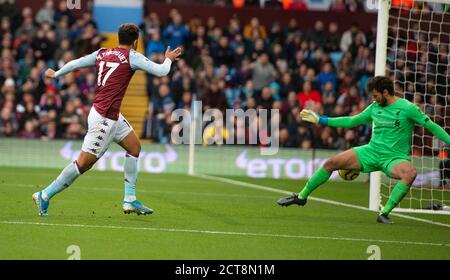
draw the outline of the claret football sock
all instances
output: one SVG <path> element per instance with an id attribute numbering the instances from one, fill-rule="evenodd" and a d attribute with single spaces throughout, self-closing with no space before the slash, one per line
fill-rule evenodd
<path id="1" fill-rule="evenodd" d="M 391 193 L 391 194 L 388 200 L 381 213 L 387 215 L 391 212 L 406 195 L 409 191 L 409 187 L 404 184 L 403 182 L 399 181 L 395 186 Z"/>
<path id="2" fill-rule="evenodd" d="M 74 161 L 63 169 L 59 176 L 46 188 L 42 191 L 42 195 L 43 199 L 48 201 L 50 199 L 55 195 L 63 190 L 72 184 L 75 179 L 80 175 L 76 162 Z"/>
<path id="3" fill-rule="evenodd" d="M 137 199 L 136 198 L 135 190 L 137 178 L 138 168 L 138 158 L 132 156 L 128 154 L 126 154 L 124 169 L 125 192 L 125 196 L 124 201 L 131 202 Z"/>
<path id="4" fill-rule="evenodd" d="M 308 181 L 306 185 L 303 189 L 299 194 L 300 198 L 307 199 L 311 192 L 324 183 L 330 178 L 331 174 L 331 173 L 326 170 L 322 167 L 318 169 Z"/>

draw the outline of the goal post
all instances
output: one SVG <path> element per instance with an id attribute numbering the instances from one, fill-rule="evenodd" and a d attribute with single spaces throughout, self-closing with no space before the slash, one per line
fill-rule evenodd
<path id="1" fill-rule="evenodd" d="M 377 43 L 375 59 L 375 75 L 386 75 L 387 46 L 388 36 L 389 8 L 390 10 L 390 0 L 379 0 L 378 5 L 377 28 L 377 34 L 376 43 Z M 380 199 L 381 177 L 381 172 L 377 171 L 370 174 L 370 186 L 369 205 L 369 209 L 374 211 L 378 211 L 380 207 Z"/>
<path id="2" fill-rule="evenodd" d="M 407 1 L 403 0 L 392 1 L 388 0 L 378 0 L 377 41 L 375 63 L 375 75 L 385 75 L 390 77 L 394 80 L 396 93 L 405 98 L 415 103 L 448 132 L 450 123 L 450 0 Z M 400 212 L 450 214 L 450 178 L 444 178 L 449 171 L 442 162 L 446 161 L 450 162 L 448 155 L 448 147 L 423 129 L 416 125 L 412 139 L 412 162 L 419 173 L 408 194 L 394 211 Z M 372 172 L 370 178 L 369 210 L 378 211 L 387 200 L 396 182 L 380 172 Z"/>

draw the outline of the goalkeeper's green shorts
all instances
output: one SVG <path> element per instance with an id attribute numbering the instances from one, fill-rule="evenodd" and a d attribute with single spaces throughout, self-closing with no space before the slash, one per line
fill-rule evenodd
<path id="1" fill-rule="evenodd" d="M 411 162 L 410 158 L 406 156 L 392 153 L 384 153 L 371 147 L 368 145 L 364 145 L 362 146 L 353 148 L 356 154 L 359 161 L 362 172 L 367 173 L 378 171 L 383 171 L 388 177 L 392 177 L 391 172 L 392 168 L 399 163 L 404 161 Z"/>

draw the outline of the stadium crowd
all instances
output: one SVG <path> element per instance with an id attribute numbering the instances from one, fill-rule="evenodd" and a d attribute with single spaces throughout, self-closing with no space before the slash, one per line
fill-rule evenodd
<path id="1" fill-rule="evenodd" d="M 92 18 L 92 14 L 87 12 L 80 18 L 75 18 L 70 10 L 68 10 L 66 1 L 57 2 L 50 0 L 46 1 L 44 6 L 37 11 L 33 11 L 29 6 L 19 11 L 13 0 L 0 3 L 0 18 L 1 22 L 0 31 L 1 52 L 0 63 L 0 83 L 1 87 L 0 104 L 0 137 L 10 137 L 52 139 L 56 138 L 79 139 L 84 136 L 86 129 L 86 120 L 95 92 L 95 69 L 85 69 L 73 74 L 69 74 L 60 79 L 55 83 L 48 79 L 43 78 L 44 71 L 49 67 L 58 69 L 68 61 L 92 52 L 100 47 L 102 38 L 97 31 L 97 25 Z"/>
<path id="2" fill-rule="evenodd" d="M 373 5 L 377 5 L 375 1 L 357 0 L 153 0 L 151 1 L 172 4 L 195 4 L 212 5 L 224 7 L 228 6 L 238 8 L 248 7 L 273 8 L 288 10 L 307 11 L 317 11 L 348 12 L 352 13 L 361 12 L 366 12 L 373 9 Z M 402 6 L 406 8 L 412 8 L 439 11 L 449 11 L 450 5 L 448 5 L 433 2 L 408 0 L 392 0 L 390 4 L 394 7 L 398 7 Z"/>
<path id="3" fill-rule="evenodd" d="M 227 108 L 241 109 L 279 109 L 281 113 L 280 134 L 280 146 L 293 147 L 331 149 L 345 149 L 368 142 L 371 134 L 369 125 L 347 129 L 307 125 L 299 119 L 299 112 L 305 108 L 334 117 L 359 114 L 372 100 L 365 87 L 368 79 L 374 75 L 375 65 L 376 25 L 372 25 L 370 30 L 361 30 L 356 22 L 347 30 L 340 32 L 341 28 L 333 21 L 328 26 L 318 19 L 310 30 L 303 30 L 293 18 L 286 27 L 275 22 L 268 28 L 260 24 L 258 18 L 252 18 L 248 24 L 242 24 L 237 17 L 231 17 L 227 26 L 217 26 L 213 16 L 203 22 L 195 16 L 185 23 L 179 11 L 173 9 L 167 19 L 161 19 L 154 12 L 147 15 L 141 25 L 146 41 L 146 55 L 156 61 L 163 61 L 164 45 L 176 46 L 183 45 L 186 50 L 184 57 L 175 67 L 170 78 L 160 78 L 149 76 L 148 89 L 151 105 L 143 136 L 164 143 L 170 142 L 170 128 L 174 125 L 169 114 L 176 108 L 189 109 L 193 96 L 202 101 L 204 111 L 210 108 L 218 108 L 223 111 Z M 450 112 L 444 104 L 450 104 L 448 65 L 449 49 L 434 34 L 413 26 L 409 34 L 393 22 L 389 30 L 388 70 L 391 77 L 396 80 L 396 92 L 415 102 L 438 123 L 446 127 L 450 126 Z M 419 130 L 413 143 L 417 147 L 432 147 L 432 137 L 425 131 Z M 246 131 L 247 144 L 251 131 Z"/>
<path id="4" fill-rule="evenodd" d="M 189 108 L 193 95 L 203 102 L 203 109 L 218 108 L 223 111 L 227 108 L 258 109 L 280 109 L 281 114 L 280 137 L 280 145 L 288 147 L 344 149 L 356 144 L 368 142 L 369 127 L 361 127 L 354 129 L 335 129 L 330 127 L 310 126 L 300 121 L 299 111 L 306 108 L 332 116 L 354 115 L 362 111 L 367 105 L 371 97 L 365 92 L 365 85 L 368 78 L 374 74 L 374 54 L 376 26 L 366 32 L 360 30 L 356 23 L 342 34 L 337 23 L 330 23 L 327 27 L 322 21 L 317 21 L 311 30 L 302 30 L 293 18 L 287 26 L 282 26 L 276 22 L 268 29 L 261 25 L 257 18 L 252 18 L 248 24 L 242 25 L 237 17 L 230 18 L 228 26 L 219 27 L 211 16 L 204 24 L 197 18 L 193 18 L 188 22 L 184 22 L 181 14 L 176 10 L 172 10 L 168 20 L 159 18 L 157 14 L 151 13 L 146 17 L 141 27 L 145 35 L 147 56 L 156 61 L 162 61 L 165 44 L 173 47 L 179 45 L 185 46 L 185 55 L 174 68 L 171 78 L 160 78 L 149 76 L 149 94 L 152 105 L 145 127 L 152 128 L 144 131 L 144 137 L 150 137 L 159 142 L 169 142 L 172 123 L 169 117 L 174 108 Z"/>
<path id="5" fill-rule="evenodd" d="M 173 9 L 168 18 L 160 18 L 155 12 L 146 15 L 140 27 L 144 36 L 146 55 L 155 62 L 163 62 L 165 47 L 183 45 L 185 49 L 184 57 L 173 65 L 170 75 L 162 78 L 148 76 L 149 112 L 145 120 L 142 137 L 161 143 L 169 143 L 171 129 L 175 123 L 170 120 L 171 112 L 178 108 L 190 109 L 194 97 L 203 102 L 203 110 L 217 108 L 223 111 L 227 108 L 258 109 L 279 109 L 281 114 L 280 131 L 280 145 L 286 147 L 334 149 L 344 149 L 368 142 L 370 135 L 370 127 L 365 126 L 349 129 L 307 125 L 299 120 L 299 112 L 305 108 L 332 116 L 354 115 L 359 113 L 371 102 L 371 97 L 365 90 L 367 79 L 374 75 L 374 57 L 376 33 L 376 25 L 369 30 L 361 30 L 356 23 L 343 32 L 336 22 L 326 25 L 320 20 L 309 30 L 302 29 L 295 19 L 291 19 L 287 27 L 275 22 L 268 29 L 260 24 L 257 18 L 252 18 L 248 24 L 242 24 L 239 18 L 231 17 L 227 26 L 218 26 L 212 16 L 204 23 L 197 16 L 186 22 L 178 11 Z M 86 118 L 93 100 L 95 88 L 95 69 L 84 69 L 65 76 L 54 82 L 42 77 L 47 67 L 59 68 L 70 60 L 92 52 L 100 47 L 102 39 L 90 12 L 85 12 L 81 18 L 75 18 L 67 8 L 65 0 L 57 2 L 50 0 L 37 12 L 27 7 L 20 11 L 8 1 L 0 5 L 1 32 L 0 83 L 1 87 L 0 104 L 0 137 L 13 137 L 51 139 L 58 138 L 79 139 L 84 136 L 86 129 Z M 400 70 L 407 66 L 398 65 L 396 69 Z M 429 100 L 416 100 L 420 104 Z M 448 49 L 442 49 L 442 53 L 448 53 Z"/>

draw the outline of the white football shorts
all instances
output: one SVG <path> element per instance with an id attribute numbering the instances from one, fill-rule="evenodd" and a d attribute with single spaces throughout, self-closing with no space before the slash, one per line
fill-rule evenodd
<path id="1" fill-rule="evenodd" d="M 88 118 L 88 131 L 84 139 L 82 147 L 82 151 L 92 154 L 99 158 L 106 152 L 112 142 L 118 143 L 122 141 L 133 129 L 123 115 L 119 113 L 119 118 L 117 121 L 101 116 L 92 105 Z"/>

